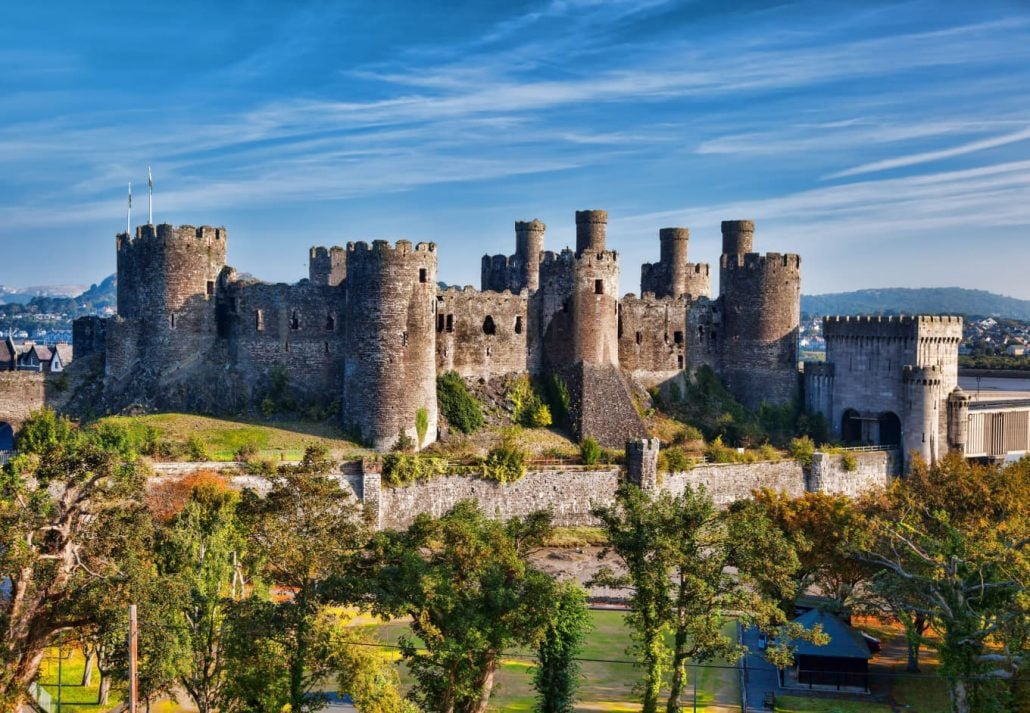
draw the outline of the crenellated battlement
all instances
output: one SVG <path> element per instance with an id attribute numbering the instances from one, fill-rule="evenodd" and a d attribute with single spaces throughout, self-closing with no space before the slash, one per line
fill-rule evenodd
<path id="1" fill-rule="evenodd" d="M 639 297 L 634 293 L 628 293 L 624 295 L 621 301 L 623 303 L 644 303 L 658 305 L 685 305 L 691 301 L 689 295 L 682 295 L 675 297 L 669 295 L 665 295 L 657 298 L 654 292 L 643 292 Z"/>
<path id="2" fill-rule="evenodd" d="M 408 240 L 398 240 L 393 246 L 388 240 L 374 240 L 371 245 L 365 241 L 348 242 L 346 248 L 349 256 L 358 256 L 364 254 L 389 255 L 403 255 L 417 253 L 436 253 L 436 242 L 420 242 L 414 245 Z"/>
<path id="3" fill-rule="evenodd" d="M 922 366 L 905 365 L 902 369 L 902 376 L 905 383 L 911 385 L 934 386 L 940 386 L 944 377 L 943 370 L 938 365 Z"/>
<path id="4" fill-rule="evenodd" d="M 800 269 L 801 257 L 796 254 L 783 254 L 772 252 L 765 254 L 754 253 L 738 254 L 723 254 L 720 258 L 720 268 L 727 270 L 781 270 L 798 273 Z"/>
<path id="5" fill-rule="evenodd" d="M 224 243 L 227 238 L 227 230 L 223 227 L 216 227 L 205 225 L 197 227 L 190 225 L 175 226 L 168 224 L 161 224 L 157 225 L 148 224 L 137 226 L 134 237 L 124 232 L 116 235 L 118 249 L 138 244 L 147 244 L 152 241 L 160 240 L 165 242 L 174 241 L 186 243 L 199 241 L 204 244 L 215 242 Z"/>
<path id="6" fill-rule="evenodd" d="M 824 316 L 823 323 L 824 337 L 829 340 L 883 338 L 897 338 L 915 340 L 948 340 L 957 342 L 961 340 L 963 317 L 953 316 L 918 315 L 884 316 L 877 315 L 845 316 Z"/>

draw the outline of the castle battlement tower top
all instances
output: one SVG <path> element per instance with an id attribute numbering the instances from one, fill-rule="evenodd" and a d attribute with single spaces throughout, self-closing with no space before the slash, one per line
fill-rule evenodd
<path id="1" fill-rule="evenodd" d="M 576 254 L 580 255 L 586 252 L 601 252 L 605 250 L 606 236 L 606 229 L 608 218 L 607 210 L 584 210 L 575 212 L 576 230 Z"/>

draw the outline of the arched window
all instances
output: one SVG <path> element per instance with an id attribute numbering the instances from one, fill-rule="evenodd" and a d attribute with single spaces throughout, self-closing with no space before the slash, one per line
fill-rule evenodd
<path id="1" fill-rule="evenodd" d="M 297 310 L 293 310 L 291 315 L 290 324 L 290 330 L 299 330 L 299 314 Z"/>
<path id="2" fill-rule="evenodd" d="M 328 313 L 325 326 L 326 331 L 335 331 L 335 319 L 333 313 Z"/>
<path id="3" fill-rule="evenodd" d="M 489 335 L 496 335 L 496 328 L 492 316 L 488 315 L 484 318 L 483 326 L 483 330 L 484 334 Z"/>
<path id="4" fill-rule="evenodd" d="M 516 316 L 514 330 L 516 334 L 522 334 L 523 328 L 523 321 L 522 316 Z"/>

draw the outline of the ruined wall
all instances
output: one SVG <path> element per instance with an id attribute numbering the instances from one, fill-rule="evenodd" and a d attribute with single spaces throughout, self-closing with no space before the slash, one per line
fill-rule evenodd
<path id="1" fill-rule="evenodd" d="M 126 320 L 118 317 L 107 320 L 105 335 L 105 376 L 108 384 L 112 386 L 117 382 L 121 381 L 129 376 L 139 368 L 141 356 L 140 345 L 140 334 L 142 326 L 142 322 L 138 320 Z"/>
<path id="2" fill-rule="evenodd" d="M 722 255 L 720 262 L 720 291 L 722 324 L 719 333 L 719 372 L 727 387 L 740 402 L 754 410 L 764 401 L 781 404 L 788 403 L 797 396 L 799 384 L 798 363 L 798 333 L 800 318 L 800 259 L 797 255 L 772 253 L 765 255 L 749 254 Z"/>
<path id="3" fill-rule="evenodd" d="M 531 370 L 535 373 L 561 368 L 572 363 L 574 352 L 572 335 L 574 327 L 572 299 L 575 281 L 575 256 L 571 250 L 565 249 L 558 254 L 546 250 L 542 257 L 539 276 L 541 286 L 530 298 L 531 339 L 529 361 Z"/>
<path id="4" fill-rule="evenodd" d="M 385 241 L 376 241 L 370 246 L 363 242 L 348 244 L 345 302 L 348 346 L 343 379 L 343 421 L 346 427 L 360 431 L 362 438 L 380 450 L 390 449 L 402 431 L 416 441 L 415 416 L 420 407 L 429 412 L 429 428 L 425 443 L 435 442 L 437 436 L 436 357 L 435 336 L 437 309 L 437 260 L 435 244 L 398 241 L 394 247 Z"/>
<path id="5" fill-rule="evenodd" d="M 479 292 L 469 287 L 463 289 L 451 288 L 437 293 L 436 334 L 436 366 L 438 375 L 453 370 L 466 378 L 483 378 L 527 371 L 528 345 L 528 293 L 514 294 L 507 292 Z"/>
<path id="6" fill-rule="evenodd" d="M 316 285 L 334 287 L 342 283 L 346 276 L 346 251 L 342 247 L 334 246 L 329 248 L 325 247 L 311 247 L 309 253 L 309 281 Z"/>
<path id="7" fill-rule="evenodd" d="M 47 375 L 41 372 L 27 371 L 0 371 L 0 422 L 7 422 L 16 432 L 31 412 L 42 408 L 46 403 L 46 391 Z"/>
<path id="8" fill-rule="evenodd" d="M 76 358 L 80 358 L 104 352 L 106 347 L 106 341 L 107 319 L 93 315 L 76 318 L 73 322 L 72 336 L 73 353 Z"/>
<path id="9" fill-rule="evenodd" d="M 481 290 L 486 291 L 502 292 L 506 290 L 517 293 L 523 290 L 535 291 L 539 284 L 539 266 L 544 246 L 545 224 L 537 219 L 529 221 L 515 221 L 516 250 L 514 255 L 484 255 L 481 260 Z"/>
<path id="10" fill-rule="evenodd" d="M 721 327 L 721 302 L 704 298 L 690 301 L 687 309 L 686 342 L 685 353 L 687 370 L 692 374 L 705 365 L 717 371 L 719 352 L 719 334 Z"/>
<path id="11" fill-rule="evenodd" d="M 307 281 L 292 285 L 239 280 L 233 272 L 226 272 L 219 295 L 225 306 L 220 318 L 229 322 L 222 328 L 228 339 L 229 358 L 250 392 L 247 397 L 256 404 L 270 387 L 272 374 L 278 370 L 285 370 L 289 395 L 308 402 L 325 403 L 338 399 L 341 392 L 344 360 L 343 290 Z"/>
<path id="12" fill-rule="evenodd" d="M 649 294 L 639 298 L 629 293 L 620 301 L 618 329 L 619 343 L 619 362 L 636 380 L 646 387 L 655 386 L 675 377 L 686 368 L 687 313 L 690 302 L 685 296 L 677 299 L 669 297 L 657 298 Z"/>
<path id="13" fill-rule="evenodd" d="M 571 397 L 570 417 L 574 439 L 580 441 L 588 437 L 596 439 L 603 447 L 616 448 L 623 446 L 628 439 L 644 438 L 647 434 L 647 429 L 635 405 L 631 385 L 619 366 L 580 362 L 573 366 L 561 371 Z"/>

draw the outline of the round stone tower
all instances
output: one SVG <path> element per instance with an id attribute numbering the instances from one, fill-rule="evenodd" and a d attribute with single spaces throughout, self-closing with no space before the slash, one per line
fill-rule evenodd
<path id="1" fill-rule="evenodd" d="M 519 290 L 523 287 L 535 292 L 539 286 L 539 267 L 542 253 L 544 249 L 544 240 L 546 225 L 540 220 L 534 219 L 530 221 L 515 221 L 516 243 L 516 255 L 521 272 L 521 283 Z"/>
<path id="2" fill-rule="evenodd" d="M 573 313 L 573 363 L 585 362 L 589 364 L 618 365 L 618 255 L 613 251 L 588 252 L 576 258 L 572 299 Z"/>
<path id="3" fill-rule="evenodd" d="M 117 240 L 118 292 L 119 317 L 140 322 L 140 353 L 149 366 L 161 369 L 172 367 L 206 347 L 204 339 L 216 335 L 215 290 L 219 274 L 225 265 L 227 236 L 224 228 L 160 225 L 139 225 L 134 238 L 122 234 Z"/>
<path id="4" fill-rule="evenodd" d="M 800 317 L 800 257 L 793 254 L 726 253 L 720 257 L 720 292 L 722 304 L 722 324 L 719 335 L 719 355 L 720 371 L 727 386 L 736 398 L 751 409 L 756 409 L 764 401 L 779 404 L 788 403 L 797 396 L 799 384 L 798 357 L 798 336 Z M 750 237 L 746 247 L 750 251 Z"/>
<path id="5" fill-rule="evenodd" d="M 941 391 L 942 381 L 942 371 L 937 365 L 922 367 L 905 365 L 902 372 L 905 412 L 902 418 L 902 445 L 901 452 L 904 459 L 912 452 L 918 453 L 929 463 L 935 462 L 939 456 L 942 397 Z M 905 463 L 906 471 L 909 463 Z"/>
<path id="6" fill-rule="evenodd" d="M 730 220 L 721 222 L 722 240 L 723 245 L 722 250 L 723 255 L 739 255 L 753 252 L 754 222 L 749 220 Z"/>
<path id="7" fill-rule="evenodd" d="M 435 329 L 437 256 L 435 243 L 412 244 L 403 240 L 392 246 L 385 241 L 349 243 L 347 247 L 346 311 L 352 317 L 347 320 L 348 350 L 344 368 L 342 414 L 344 426 L 358 432 L 363 440 L 379 450 L 387 450 L 393 446 L 401 433 L 407 434 L 420 449 L 437 439 L 437 412 L 435 356 Z M 418 442 L 416 420 L 419 409 L 426 409 L 429 428 L 422 442 Z"/>
<path id="8" fill-rule="evenodd" d="M 968 441 L 968 426 L 971 397 L 957 385 L 947 398 L 947 435 L 949 449 L 964 455 L 967 449 Z"/>
<path id="9" fill-rule="evenodd" d="M 687 293 L 687 269 L 689 234 L 689 229 L 680 227 L 659 229 L 660 251 L 660 262 L 665 265 L 668 272 L 668 295 L 675 297 Z"/>
<path id="10" fill-rule="evenodd" d="M 576 255 L 578 256 L 588 251 L 597 253 L 605 250 L 606 228 L 608 216 L 606 210 L 584 210 L 575 212 L 576 230 Z"/>

